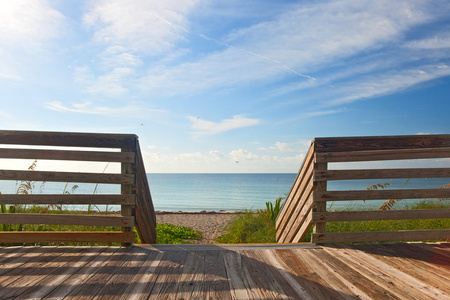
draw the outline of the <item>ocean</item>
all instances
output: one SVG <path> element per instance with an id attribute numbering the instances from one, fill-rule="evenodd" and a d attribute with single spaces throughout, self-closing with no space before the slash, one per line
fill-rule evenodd
<path id="1" fill-rule="evenodd" d="M 279 197 L 286 197 L 296 177 L 294 173 L 281 174 L 277 173 L 265 174 L 195 174 L 151 173 L 147 175 L 155 210 L 162 211 L 216 211 L 220 210 L 235 211 L 249 209 L 264 209 L 266 202 L 272 202 Z M 437 188 L 450 182 L 450 178 L 434 178 L 432 179 L 410 179 L 405 183 L 406 179 L 382 180 L 358 180 L 336 181 L 328 183 L 328 190 L 361 190 L 374 183 L 389 183 L 388 189 L 415 188 Z M 118 185 L 74 183 L 44 183 L 36 182 L 32 193 L 50 193 L 55 194 L 68 192 L 74 194 L 100 194 L 117 193 L 121 190 Z M 376 201 L 328 202 L 329 209 L 362 208 L 372 209 L 380 206 L 385 200 L 374 200 Z M 15 193 L 18 183 L 14 181 L 0 181 L 0 191 L 4 194 Z M 415 202 L 417 200 L 402 200 L 395 207 L 400 208 Z M 100 206 L 98 210 L 119 210 L 119 206 L 109 206 L 108 208 Z M 72 206 L 67 209 L 86 209 L 86 206 Z"/>

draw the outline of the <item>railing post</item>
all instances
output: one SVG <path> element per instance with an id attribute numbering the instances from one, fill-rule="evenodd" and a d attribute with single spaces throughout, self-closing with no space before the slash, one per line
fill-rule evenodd
<path id="1" fill-rule="evenodd" d="M 129 205 L 121 205 L 121 215 L 125 217 L 128 216 L 133 216 L 133 206 Z M 133 164 L 129 163 L 123 163 L 122 161 L 121 166 L 121 173 L 124 174 L 134 174 L 133 171 Z M 121 186 L 121 194 L 126 195 L 133 194 L 133 185 L 123 184 Z M 123 227 L 121 228 L 122 232 L 129 232 L 133 231 L 133 227 Z M 135 150 L 127 148 L 122 148 L 121 151 L 124 152 L 132 152 Z M 131 247 L 133 243 L 122 243 L 122 246 L 127 247 Z"/>
<path id="2" fill-rule="evenodd" d="M 316 223 L 317 222 L 313 223 L 313 233 L 318 234 L 327 232 L 326 231 L 326 222 L 322 222 Z M 314 203 L 313 212 L 326 212 L 326 210 L 327 202 L 323 201 L 325 202 L 316 202 Z M 316 191 L 326 191 L 327 189 L 327 181 L 318 181 L 320 182 L 316 182 Z M 326 162 L 324 163 L 316 163 L 315 167 L 313 168 L 316 170 L 327 170 L 327 164 Z M 311 240 L 312 243 L 319 244 L 314 238 L 314 234 Z"/>

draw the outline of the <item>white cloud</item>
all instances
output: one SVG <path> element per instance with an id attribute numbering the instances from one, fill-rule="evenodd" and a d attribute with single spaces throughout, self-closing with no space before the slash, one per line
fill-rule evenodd
<path id="1" fill-rule="evenodd" d="M 419 69 L 405 69 L 401 71 L 373 75 L 361 78 L 352 82 L 350 86 L 340 87 L 341 91 L 346 91 L 348 95 L 328 102 L 328 105 L 339 105 L 373 97 L 388 94 L 409 88 L 415 85 L 429 81 L 438 78 L 450 75 L 450 66 L 443 64 L 436 65 L 423 66 Z"/>
<path id="2" fill-rule="evenodd" d="M 232 130 L 245 127 L 257 125 L 260 121 L 257 119 L 252 119 L 243 117 L 239 115 L 235 115 L 232 119 L 225 119 L 218 123 L 210 121 L 203 120 L 199 118 L 191 116 L 187 117 L 191 122 L 191 129 L 194 129 L 193 133 L 197 135 L 209 135 L 221 133 Z"/>
<path id="3" fill-rule="evenodd" d="M 296 153 L 306 152 L 308 149 L 310 143 L 309 139 L 308 141 L 301 140 L 301 141 L 290 143 L 281 142 L 277 141 L 275 144 L 268 147 L 262 147 L 258 148 L 258 150 L 265 151 L 274 151 L 279 153 L 288 152 L 298 152 Z"/>
<path id="4" fill-rule="evenodd" d="M 104 0 L 94 2 L 88 13 L 86 13 L 83 19 L 85 25 L 95 30 L 94 37 L 96 41 L 102 44 L 116 46 L 120 46 L 135 51 L 154 55 L 162 53 L 172 48 L 175 43 L 181 39 L 189 26 L 187 16 L 199 1 L 191 0 L 146 1 L 132 0 Z"/>
<path id="5" fill-rule="evenodd" d="M 229 153 L 229 157 L 234 161 L 239 162 L 255 160 L 259 158 L 259 156 L 255 154 L 243 149 L 238 149 L 240 150 L 234 150 Z"/>
<path id="6" fill-rule="evenodd" d="M 448 34 L 442 34 L 444 35 L 426 38 L 424 39 L 411 41 L 406 44 L 407 47 L 418 49 L 441 49 L 450 48 L 450 35 Z"/>
<path id="7" fill-rule="evenodd" d="M 192 62 L 165 68 L 151 68 L 141 84 L 144 89 L 162 92 L 166 91 L 170 95 L 181 93 L 194 93 L 258 81 L 275 81 L 288 76 L 298 80 L 298 85 L 307 86 L 313 85 L 314 79 L 309 72 L 329 68 L 329 64 L 368 51 L 378 49 L 397 42 L 410 27 L 421 24 L 434 17 L 432 12 L 426 8 L 426 3 L 406 1 L 387 1 L 357 2 L 345 0 L 317 4 L 293 5 L 289 11 L 279 15 L 272 21 L 263 22 L 249 27 L 234 31 L 223 42 L 206 37 L 210 41 L 226 48 L 222 51 L 212 53 Z"/>
<path id="8" fill-rule="evenodd" d="M 254 172 L 267 173 L 274 172 L 293 173 L 297 172 L 304 158 L 304 154 L 300 153 L 291 156 L 271 155 L 265 155 L 261 156 L 244 149 L 231 150 L 227 155 L 217 150 L 213 150 L 207 153 L 200 152 L 184 153 L 150 152 L 144 151 L 143 155 L 146 166 L 146 171 L 158 173 L 196 172 L 203 173 L 243 173 Z"/>
<path id="9" fill-rule="evenodd" d="M 47 102 L 46 107 L 51 110 L 61 112 L 67 112 L 84 114 L 105 115 L 112 115 L 124 117 L 130 117 L 128 116 L 138 117 L 136 116 L 144 117 L 148 117 L 152 114 L 157 113 L 164 113 L 164 110 L 153 110 L 142 107 L 138 105 L 134 105 L 130 104 L 126 106 L 120 107 L 102 106 L 96 105 L 90 102 L 78 103 L 73 103 L 69 105 L 65 105 L 59 101 L 54 101 L 52 102 Z"/>
<path id="10" fill-rule="evenodd" d="M 43 0 L 30 1 L 22 0 L 15 0 L 13 1 L 2 1 L 0 4 L 0 43 L 11 46 L 17 44 L 26 45 L 30 46 L 30 43 L 41 43 L 56 37 L 60 35 L 64 19 L 63 15 L 51 7 L 49 1 Z"/>

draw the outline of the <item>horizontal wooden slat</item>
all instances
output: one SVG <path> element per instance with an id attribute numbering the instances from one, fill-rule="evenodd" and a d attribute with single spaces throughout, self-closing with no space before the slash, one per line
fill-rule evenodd
<path id="1" fill-rule="evenodd" d="M 450 168 L 410 168 L 406 169 L 371 169 L 363 170 L 365 169 L 357 170 L 315 170 L 314 175 L 314 181 L 343 180 L 365 179 L 402 178 L 443 178 L 450 177 Z"/>
<path id="2" fill-rule="evenodd" d="M 134 227 L 134 217 L 108 216 L 86 215 L 51 214 L 25 214 L 17 213 L 11 214 L 5 213 L 7 214 L 0 214 L 0 224 L 36 224 L 59 225 L 76 225 L 95 226 Z"/>
<path id="3" fill-rule="evenodd" d="M 116 162 L 134 163 L 135 158 L 135 152 L 117 152 L 95 151 L 82 151 L 60 150 L 23 149 L 20 149 L 0 148 L 0 158 L 21 159 L 57 160 L 80 161 Z"/>
<path id="4" fill-rule="evenodd" d="M 62 205 L 66 204 L 81 205 L 95 204 L 100 205 L 135 205 L 135 195 L 101 194 L 92 194 L 86 195 L 82 194 L 78 195 L 56 194 L 0 194 L 0 204 L 29 204 L 38 205 L 45 204 Z"/>
<path id="5" fill-rule="evenodd" d="M 433 219 L 450 218 L 450 209 L 426 209 L 422 210 L 401 210 L 379 211 L 363 211 L 329 212 L 313 212 L 313 222 L 321 223 L 326 222 L 358 221 L 375 220 L 395 220 L 418 219 Z"/>
<path id="6" fill-rule="evenodd" d="M 415 199 L 446 198 L 450 198 L 450 189 L 419 189 L 401 190 L 390 189 L 386 190 L 374 190 L 352 191 L 314 191 L 313 194 L 314 201 L 318 202 L 331 201 L 367 200 L 394 199 Z"/>
<path id="7" fill-rule="evenodd" d="M 367 242 L 390 241 L 403 241 L 407 240 L 411 241 L 416 240 L 445 240 L 450 238 L 450 229 L 442 229 L 438 230 L 421 230 L 399 231 L 388 231 L 366 232 L 353 232 L 331 233 L 312 233 L 312 243 L 336 243 L 359 242 Z"/>
<path id="8" fill-rule="evenodd" d="M 135 205 L 135 195 L 97 194 L 91 194 L 87 195 L 81 194 L 80 195 L 66 194 L 0 194 L 0 204 L 38 204 L 36 205 L 45 204 L 72 204 L 77 205 L 81 204 L 116 205 Z"/>
<path id="9" fill-rule="evenodd" d="M 434 149 L 412 149 L 390 150 L 355 151 L 341 152 L 330 152 L 316 153 L 316 163 L 327 162 L 345 162 L 368 161 L 391 160 L 420 159 L 445 158 L 450 157 L 450 148 L 436 148 Z"/>
<path id="10" fill-rule="evenodd" d="M 91 173 L 59 172 L 37 171 L 26 171 L 4 170 L 0 170 L 0 180 L 20 180 L 43 181 L 65 182 L 86 183 L 98 183 L 121 184 L 134 184 L 134 174 L 119 174 L 97 173 Z"/>
<path id="11" fill-rule="evenodd" d="M 355 151 L 383 150 L 404 149 L 436 148 L 450 148 L 450 135 L 446 135 L 424 135 L 402 136 L 384 136 L 362 137 L 350 137 L 328 138 L 318 138 L 314 139 L 315 149 L 316 152 L 332 152 Z"/>
<path id="12" fill-rule="evenodd" d="M 137 136 L 132 134 L 114 134 L 92 133 L 53 132 L 29 131 L 0 131 L 0 144 L 31 145 L 82 147 L 114 148 L 125 148 L 136 149 L 136 144 Z"/>
<path id="13" fill-rule="evenodd" d="M 0 232 L 0 243 L 51 243 L 56 242 L 73 243 L 82 242 L 105 243 L 133 243 L 135 236 L 134 232 L 71 232 L 65 231 L 67 232 Z"/>

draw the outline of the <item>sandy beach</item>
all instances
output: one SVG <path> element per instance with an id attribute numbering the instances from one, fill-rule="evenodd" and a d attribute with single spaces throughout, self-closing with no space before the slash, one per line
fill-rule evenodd
<path id="1" fill-rule="evenodd" d="M 195 230 L 202 232 L 202 239 L 194 242 L 200 244 L 213 244 L 215 243 L 214 239 L 224 233 L 223 231 L 231 221 L 240 212 L 218 211 L 186 212 L 166 212 L 156 211 L 156 217 L 157 223 L 168 223 L 176 225 L 189 227 Z"/>

